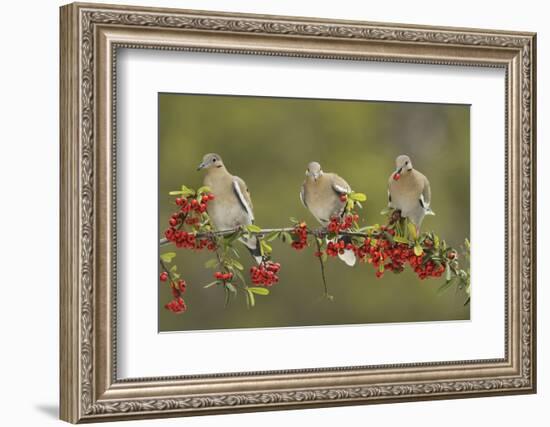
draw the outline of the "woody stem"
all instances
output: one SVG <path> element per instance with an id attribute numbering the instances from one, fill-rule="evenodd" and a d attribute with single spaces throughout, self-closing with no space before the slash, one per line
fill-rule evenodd
<path id="1" fill-rule="evenodd" d="M 328 289 L 327 281 L 326 279 L 325 268 L 323 260 L 321 256 L 318 257 L 320 263 L 321 273 L 322 278 L 324 287 L 324 296 L 327 297 L 329 296 Z M 322 252 L 321 251 L 321 246 L 318 238 L 316 236 L 315 240 L 317 248 L 318 253 Z"/>

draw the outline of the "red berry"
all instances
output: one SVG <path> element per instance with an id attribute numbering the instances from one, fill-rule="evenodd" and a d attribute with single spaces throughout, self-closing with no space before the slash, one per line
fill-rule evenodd
<path id="1" fill-rule="evenodd" d="M 347 200 L 347 196 L 346 194 L 342 194 L 341 196 L 340 194 L 340 201 L 342 202 L 346 202 Z"/>
<path id="2" fill-rule="evenodd" d="M 177 219 L 173 218 L 172 217 L 169 221 L 169 223 L 172 227 L 176 226 L 178 222 Z"/>
<path id="3" fill-rule="evenodd" d="M 160 275 L 160 280 L 164 282 L 165 281 L 168 279 L 168 273 L 166 272 L 162 272 Z"/>
<path id="4" fill-rule="evenodd" d="M 398 181 L 399 180 L 401 176 L 400 173 L 396 173 L 393 175 L 393 179 L 396 181 Z"/>

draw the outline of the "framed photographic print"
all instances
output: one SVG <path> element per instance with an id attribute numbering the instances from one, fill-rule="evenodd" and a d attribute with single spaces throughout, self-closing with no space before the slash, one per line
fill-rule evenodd
<path id="1" fill-rule="evenodd" d="M 535 288 L 536 185 L 535 180 L 535 33 L 449 28 L 72 3 L 61 8 L 61 418 L 72 423 L 293 408 L 527 393 L 536 391 Z"/>

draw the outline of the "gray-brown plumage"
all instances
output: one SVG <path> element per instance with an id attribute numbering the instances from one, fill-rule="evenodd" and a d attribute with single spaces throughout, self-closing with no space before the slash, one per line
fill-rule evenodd
<path id="1" fill-rule="evenodd" d="M 425 215 L 436 215 L 430 208 L 431 198 L 431 192 L 429 180 L 421 173 L 414 168 L 409 157 L 405 155 L 401 155 L 396 158 L 396 169 L 389 178 L 388 185 L 388 206 L 401 211 L 401 216 L 409 219 L 417 228 L 418 233 Z"/>
<path id="2" fill-rule="evenodd" d="M 197 169 L 206 171 L 203 182 L 204 185 L 210 188 L 215 197 L 208 205 L 208 213 L 216 230 L 228 230 L 243 226 L 249 225 L 254 222 L 253 207 L 249 191 L 244 181 L 238 176 L 231 175 L 225 166 L 221 157 L 218 154 L 210 153 L 205 155 Z M 262 260 L 257 239 L 253 237 L 249 239 L 243 237 L 241 240 L 247 247 L 258 263 Z"/>
<path id="3" fill-rule="evenodd" d="M 301 201 L 322 226 L 327 226 L 332 218 L 336 217 L 340 218 L 344 214 L 346 202 L 341 200 L 341 196 L 351 193 L 351 186 L 342 178 L 336 174 L 322 172 L 321 165 L 317 162 L 309 162 L 306 172 L 306 177 L 301 187 L 300 196 Z M 355 255 L 353 251 L 347 250 L 338 256 L 348 265 L 353 266 L 356 260 Z"/>

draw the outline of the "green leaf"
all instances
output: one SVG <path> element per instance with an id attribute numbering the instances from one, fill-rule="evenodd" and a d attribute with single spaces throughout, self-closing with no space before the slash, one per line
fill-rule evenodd
<path id="1" fill-rule="evenodd" d="M 195 194 L 194 190 L 188 188 L 184 185 L 182 185 L 181 190 L 174 191 L 170 191 L 169 194 L 170 195 L 179 195 L 188 196 L 195 195 Z"/>
<path id="2" fill-rule="evenodd" d="M 239 253 L 235 248 L 231 247 L 227 248 L 230 250 L 234 257 L 235 256 L 236 258 L 240 258 L 240 254 Z"/>
<path id="3" fill-rule="evenodd" d="M 292 236 L 289 232 L 283 231 L 285 232 L 281 232 L 281 239 L 283 242 L 284 243 L 291 242 L 292 240 Z"/>
<path id="4" fill-rule="evenodd" d="M 241 281 L 243 284 L 244 285 L 246 286 L 246 281 L 243 275 L 240 270 L 235 270 L 234 273 Z"/>
<path id="5" fill-rule="evenodd" d="M 355 203 L 350 197 L 347 202 L 345 208 L 347 212 L 351 212 L 354 208 Z"/>
<path id="6" fill-rule="evenodd" d="M 280 232 L 278 231 L 273 231 L 265 236 L 264 239 L 269 242 L 270 242 L 276 239 L 280 236 Z"/>
<path id="7" fill-rule="evenodd" d="M 263 240 L 260 240 L 260 247 L 262 255 L 267 255 L 271 253 L 272 252 L 272 248 L 268 243 Z"/>
<path id="8" fill-rule="evenodd" d="M 380 272 L 384 272 L 385 268 L 383 263 L 382 261 L 379 265 L 378 270 Z"/>
<path id="9" fill-rule="evenodd" d="M 248 291 L 259 295 L 269 295 L 269 290 L 265 288 L 261 287 L 251 287 L 247 288 Z"/>
<path id="10" fill-rule="evenodd" d="M 177 265 L 173 265 L 170 269 L 171 274 L 172 273 L 175 273 L 177 270 Z"/>
<path id="11" fill-rule="evenodd" d="M 449 263 L 446 263 L 446 281 L 448 282 L 450 281 L 452 276 L 451 275 L 451 269 Z"/>
<path id="12" fill-rule="evenodd" d="M 218 260 L 214 258 L 207 260 L 204 265 L 204 267 L 209 269 L 214 268 L 216 268 L 218 265 Z"/>
<path id="13" fill-rule="evenodd" d="M 422 248 L 418 243 L 417 245 L 415 245 L 413 250 L 415 255 L 418 256 L 422 255 L 424 252 Z"/>
<path id="14" fill-rule="evenodd" d="M 248 289 L 247 290 L 248 300 L 250 308 L 255 306 L 255 300 L 254 293 Z"/>
<path id="15" fill-rule="evenodd" d="M 221 283 L 217 280 L 215 281 L 214 281 L 203 286 L 203 288 L 208 288 L 212 286 Z"/>
<path id="16" fill-rule="evenodd" d="M 166 253 L 161 255 L 160 258 L 162 260 L 165 262 L 173 262 L 171 261 L 175 258 L 176 254 L 175 252 L 166 252 Z"/>
<path id="17" fill-rule="evenodd" d="M 328 255 L 327 255 L 326 251 L 323 251 L 321 257 L 322 262 L 325 263 L 326 263 L 328 259 Z"/>
<path id="18" fill-rule="evenodd" d="M 226 245 L 229 245 L 239 238 L 240 234 L 239 230 L 235 232 L 228 235 L 224 236 L 224 241 Z"/>
<path id="19" fill-rule="evenodd" d="M 456 278 L 454 279 L 449 280 L 451 281 L 447 281 L 442 284 L 437 291 L 438 294 L 442 293 L 448 289 L 455 284 L 456 280 Z"/>
<path id="20" fill-rule="evenodd" d="M 398 243 L 408 244 L 409 242 L 409 240 L 403 237 L 399 236 L 395 235 L 397 236 L 393 236 L 393 240 Z"/>
<path id="21" fill-rule="evenodd" d="M 228 286 L 224 286 L 225 297 L 224 306 L 225 307 L 227 307 L 229 303 L 230 299 L 230 292 L 227 287 Z"/>
<path id="22" fill-rule="evenodd" d="M 258 226 L 254 224 L 250 224 L 245 227 L 247 231 L 248 231 L 251 233 L 257 233 L 261 232 L 261 228 Z"/>
<path id="23" fill-rule="evenodd" d="M 210 193 L 213 191 L 207 186 L 202 186 L 197 190 L 197 194 L 200 194 L 198 195 L 205 193 Z"/>
<path id="24" fill-rule="evenodd" d="M 226 282 L 225 285 L 226 288 L 233 293 L 237 294 L 237 290 L 236 288 L 232 283 Z"/>
<path id="25" fill-rule="evenodd" d="M 413 223 L 409 222 L 407 223 L 407 227 L 409 234 L 413 240 L 416 240 L 418 236 L 417 235 L 416 227 Z"/>
<path id="26" fill-rule="evenodd" d="M 182 185 L 181 187 L 181 191 L 185 194 L 191 195 L 195 195 L 196 194 L 194 190 L 185 186 L 186 185 Z"/>
<path id="27" fill-rule="evenodd" d="M 433 239 L 434 243 L 434 245 L 435 249 L 439 249 L 440 244 L 440 240 L 438 235 L 434 233 Z"/>
<path id="28" fill-rule="evenodd" d="M 238 269 L 239 270 L 244 270 L 244 268 L 242 264 L 236 260 L 235 259 L 231 259 L 230 261 L 231 265 Z"/>
<path id="29" fill-rule="evenodd" d="M 363 193 L 355 192 L 353 192 L 349 194 L 349 197 L 353 200 L 359 202 L 364 202 L 367 200 L 367 196 Z"/>

